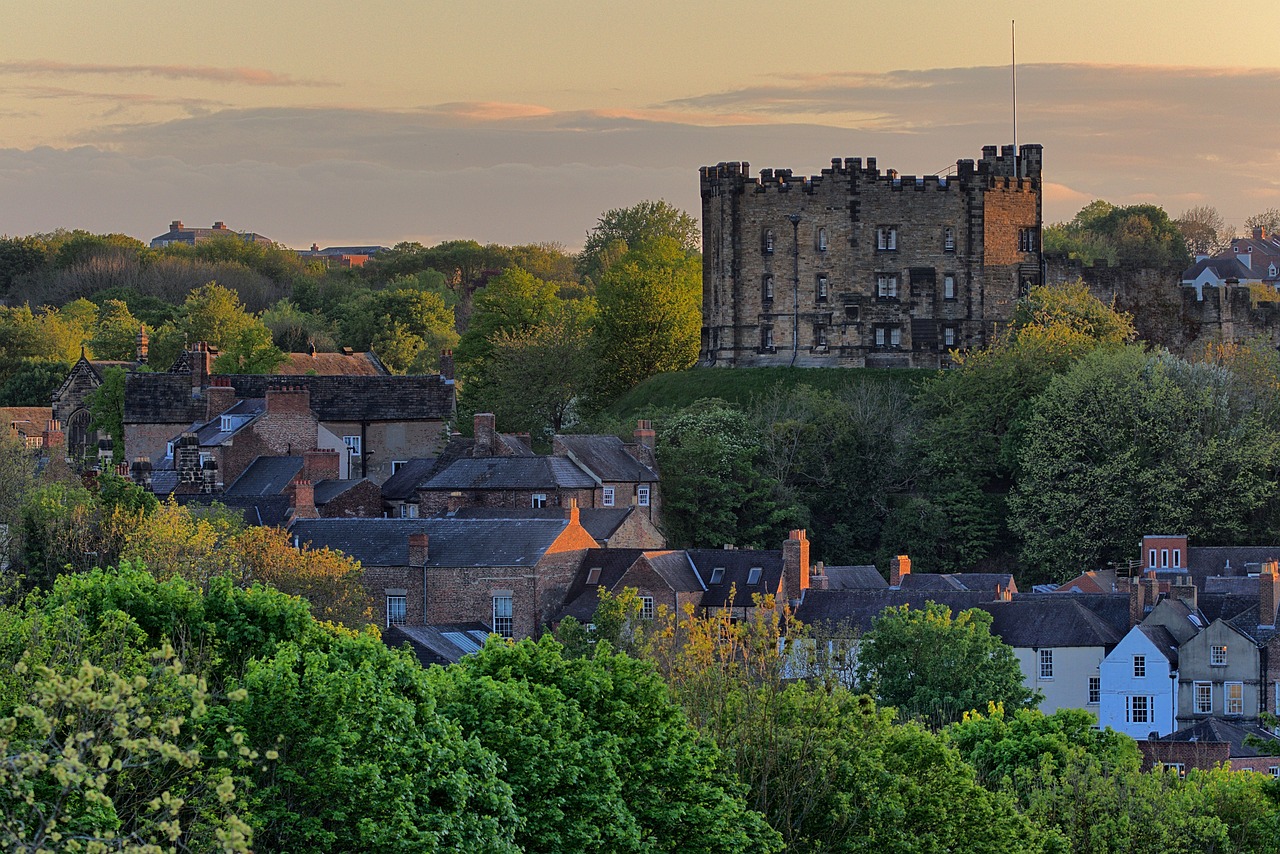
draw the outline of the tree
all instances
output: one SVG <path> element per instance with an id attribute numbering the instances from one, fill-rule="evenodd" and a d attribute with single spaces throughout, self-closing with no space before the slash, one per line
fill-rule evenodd
<path id="1" fill-rule="evenodd" d="M 1185 267 L 1188 260 L 1186 243 L 1179 228 L 1160 207 L 1147 204 L 1116 206 L 1101 200 L 1095 200 L 1081 210 L 1070 222 L 1051 225 L 1044 230 L 1044 250 L 1051 253 L 1064 253 L 1089 263 L 1102 260 L 1110 264 L 1125 264 L 1149 267 Z"/>
<path id="2" fill-rule="evenodd" d="M 91 417 L 90 430 L 110 436 L 112 441 L 113 461 L 116 465 L 125 462 L 124 435 L 124 394 L 126 371 L 117 365 L 104 369 L 102 383 L 87 396 L 86 401 Z"/>
<path id="3" fill-rule="evenodd" d="M 583 251 L 578 258 L 578 270 L 588 281 L 598 285 L 609 268 L 624 254 L 643 245 L 664 239 L 674 240 L 677 246 L 687 254 L 696 254 L 702 241 L 696 218 L 664 201 L 641 201 L 632 207 L 609 210 L 600 216 L 595 227 L 588 233 Z"/>
<path id="4" fill-rule="evenodd" d="M 1063 580 L 1083 570 L 1128 558 L 1129 545 L 1153 530 L 1180 530 L 1201 541 L 1235 543 L 1263 534 L 1258 521 L 1275 518 L 1280 435 L 1261 418 L 1253 397 L 1226 369 L 1131 347 L 1092 353 L 1054 381 L 1035 402 L 1020 459 L 1021 476 L 1010 496 L 1011 525 L 1023 539 L 1022 560 L 1034 581 Z"/>
<path id="5" fill-rule="evenodd" d="M 596 327 L 596 352 L 600 363 L 602 399 L 608 400 L 655 374 L 691 368 L 697 360 L 701 325 L 701 263 L 673 238 L 660 237 L 629 250 L 602 278 L 597 289 L 600 312 Z"/>
<path id="6" fill-rule="evenodd" d="M 507 760 L 503 779 L 511 788 L 522 819 L 516 842 L 526 852 L 633 851 L 776 851 L 777 838 L 717 770 L 717 749 L 699 738 L 650 665 L 599 646 L 592 657 L 565 659 L 557 642 L 548 635 L 538 642 L 527 640 L 514 645 L 492 638 L 481 652 L 448 669 L 435 669 L 429 674 L 438 694 L 441 712 L 458 722 L 465 733 Z"/>
<path id="7" fill-rule="evenodd" d="M 11 573 L 14 564 L 22 553 L 22 510 L 29 492 L 34 488 L 37 464 L 35 455 L 7 431 L 0 431 L 0 482 L 5 485 L 0 491 L 0 566 L 5 574 L 0 583 L 0 593 L 7 593 L 12 586 Z"/>
<path id="8" fill-rule="evenodd" d="M 494 339 L 501 334 L 519 335 L 546 321 L 559 304 L 556 285 L 539 279 L 524 270 L 510 269 L 493 278 L 475 296 L 473 310 L 466 329 L 458 343 L 456 358 L 464 383 L 474 380 L 482 381 L 490 373 L 494 352 Z"/>
<path id="9" fill-rule="evenodd" d="M 1024 686 L 1020 667 L 1011 647 L 990 633 L 991 615 L 979 609 L 969 609 L 953 617 L 948 607 L 928 601 L 923 609 L 913 609 L 906 605 L 886 608 L 862 637 L 858 649 L 858 681 L 860 689 L 872 695 L 883 705 L 895 706 L 903 718 L 925 720 L 936 728 L 959 719 L 970 709 L 986 709 L 989 703 L 998 703 L 1009 709 L 1034 707 L 1041 697 Z"/>
<path id="10" fill-rule="evenodd" d="M 38 236 L 12 237 L 7 236 L 0 236 L 0 292 L 7 292 L 12 288 L 14 281 L 20 277 L 40 269 L 48 262 L 48 247 Z"/>
<path id="11" fill-rule="evenodd" d="M 89 342 L 89 346 L 96 358 L 108 360 L 133 361 L 137 354 L 137 338 L 142 326 L 141 322 L 133 316 L 125 302 L 117 299 L 110 299 L 103 302 L 99 312 L 94 332 Z"/>
<path id="12" fill-rule="evenodd" d="M 498 330 L 490 336 L 491 360 L 466 390 L 467 408 L 493 412 L 500 423 L 509 429 L 542 435 L 558 433 L 574 419 L 576 402 L 592 387 L 595 364 L 591 354 L 591 338 L 596 309 L 594 299 L 584 299 L 560 302 L 545 321 L 521 331 Z"/>
<path id="13" fill-rule="evenodd" d="M 454 327 L 454 315 L 438 294 L 413 287 L 362 293 L 344 306 L 345 316 L 340 322 L 344 339 L 357 349 L 373 349 L 393 373 L 424 373 L 438 365 L 438 356 L 442 349 L 452 348 L 458 339 Z"/>
<path id="14" fill-rule="evenodd" d="M 1202 205 L 1185 210 L 1175 222 L 1186 243 L 1188 252 L 1192 255 L 1214 255 L 1228 247 L 1234 237 L 1234 229 L 1230 228 L 1215 207 Z"/>
<path id="15" fill-rule="evenodd" d="M 1264 229 L 1266 234 L 1270 235 L 1280 232 L 1280 209 L 1270 208 L 1262 212 L 1247 217 L 1244 222 L 1244 228 L 1251 233 L 1255 229 L 1260 228 Z"/>

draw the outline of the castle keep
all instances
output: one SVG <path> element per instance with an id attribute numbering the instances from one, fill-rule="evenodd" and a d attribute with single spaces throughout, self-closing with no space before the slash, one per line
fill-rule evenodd
<path id="1" fill-rule="evenodd" d="M 874 158 L 835 159 L 819 176 L 793 178 L 791 170 L 762 169 L 759 179 L 750 177 L 748 163 L 724 163 L 700 169 L 704 253 L 701 364 L 721 366 L 813 366 L 938 367 L 947 363 L 949 350 L 983 346 L 1010 317 L 1016 298 L 1042 279 L 1042 145 L 984 147 L 981 160 L 958 160 L 954 175 L 914 177 L 878 169 Z"/>

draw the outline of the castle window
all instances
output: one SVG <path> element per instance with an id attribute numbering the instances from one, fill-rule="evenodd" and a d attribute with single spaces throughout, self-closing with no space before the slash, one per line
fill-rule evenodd
<path id="1" fill-rule="evenodd" d="M 764 274 L 762 281 L 762 299 L 765 301 L 772 301 L 774 298 L 774 277 L 770 274 Z"/>
<path id="2" fill-rule="evenodd" d="M 955 278 L 953 274 L 944 274 L 944 280 L 943 297 L 948 300 L 952 300 L 956 298 L 955 285 Z"/>
<path id="3" fill-rule="evenodd" d="M 955 252 L 955 234 L 954 229 L 949 227 L 944 229 L 944 252 Z"/>
<path id="4" fill-rule="evenodd" d="M 828 247 L 828 233 L 826 227 L 820 227 L 817 232 L 817 249 L 820 251 L 827 251 Z"/>
<path id="5" fill-rule="evenodd" d="M 765 254 L 773 254 L 775 247 L 775 236 L 772 229 L 766 229 L 763 234 L 762 241 L 762 252 Z"/>
<path id="6" fill-rule="evenodd" d="M 817 275 L 816 300 L 821 303 L 827 301 L 828 297 L 828 276 L 824 274 Z"/>
<path id="7" fill-rule="evenodd" d="M 899 326 L 890 326 L 880 325 L 875 327 L 875 346 L 878 348 L 896 348 L 900 346 L 901 342 L 901 331 Z"/>
<path id="8" fill-rule="evenodd" d="M 877 228 L 877 250 L 890 251 L 897 249 L 897 226 L 881 226 Z"/>
<path id="9" fill-rule="evenodd" d="M 949 348 L 956 346 L 956 329 L 952 326 L 946 326 L 943 330 L 944 345 Z"/>
<path id="10" fill-rule="evenodd" d="M 878 274 L 877 279 L 877 296 L 881 299 L 896 299 L 898 295 L 897 288 L 897 279 L 896 275 L 888 274 Z"/>
<path id="11" fill-rule="evenodd" d="M 823 326 L 819 325 L 815 326 L 814 335 L 815 346 L 824 349 L 828 346 L 826 328 Z"/>
<path id="12" fill-rule="evenodd" d="M 1034 228 L 1024 228 L 1019 230 L 1019 251 L 1024 252 L 1033 252 L 1037 251 L 1037 230 Z"/>
<path id="13" fill-rule="evenodd" d="M 761 327 L 761 334 L 760 346 L 762 351 L 772 351 L 774 348 L 773 333 L 772 327 L 768 326 Z"/>

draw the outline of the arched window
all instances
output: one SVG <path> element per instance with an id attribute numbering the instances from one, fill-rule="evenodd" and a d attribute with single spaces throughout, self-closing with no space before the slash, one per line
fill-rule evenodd
<path id="1" fill-rule="evenodd" d="M 763 232 L 762 241 L 762 250 L 764 254 L 773 254 L 775 247 L 775 236 L 772 229 L 767 229 Z"/>
<path id="2" fill-rule="evenodd" d="M 84 409 L 80 409 L 71 415 L 67 422 L 65 429 L 66 438 L 69 455 L 74 459 L 80 459 L 90 454 L 96 457 L 98 449 L 96 432 L 89 429 L 91 418 L 90 413 Z"/>
<path id="3" fill-rule="evenodd" d="M 817 249 L 820 251 L 826 251 L 828 248 L 828 235 L 826 227 L 820 227 L 817 232 Z"/>
<path id="4" fill-rule="evenodd" d="M 774 298 L 774 277 L 770 274 L 764 274 L 762 281 L 762 299 L 766 301 L 772 301 Z"/>

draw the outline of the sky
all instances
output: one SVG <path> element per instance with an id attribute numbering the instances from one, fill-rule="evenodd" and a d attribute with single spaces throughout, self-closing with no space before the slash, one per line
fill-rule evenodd
<path id="1" fill-rule="evenodd" d="M 444 0 L 178 3 L 0 0 L 0 234 L 30 234 L 62 227 L 125 233 L 149 241 L 174 220 L 257 232 L 292 247 L 470 239 L 507 244 L 554 242 L 577 250 L 602 211 L 657 198 L 698 214 L 698 167 L 728 160 L 816 175 L 836 157 L 872 157 L 905 175 L 944 173 L 960 159 L 977 159 L 983 145 L 1014 142 L 1010 23 L 1016 20 L 1017 142 L 1044 145 L 1045 221 L 1065 221 L 1090 200 L 1160 204 L 1174 217 L 1193 205 L 1214 205 L 1231 225 L 1280 203 L 1280 120 L 1271 103 L 1280 86 L 1280 55 L 1262 34 L 1280 32 L 1280 4 L 1173 0 L 947 3 L 932 0 L 714 3 L 707 0 Z"/>

